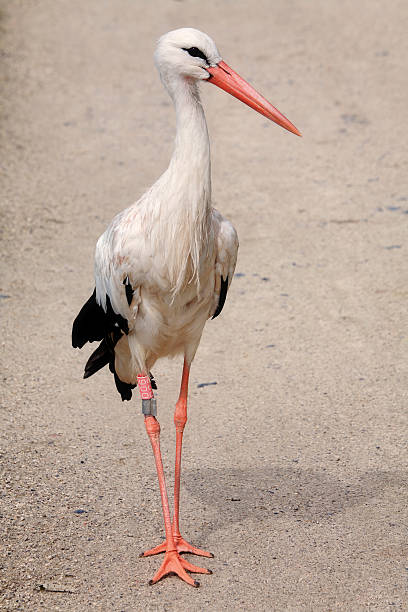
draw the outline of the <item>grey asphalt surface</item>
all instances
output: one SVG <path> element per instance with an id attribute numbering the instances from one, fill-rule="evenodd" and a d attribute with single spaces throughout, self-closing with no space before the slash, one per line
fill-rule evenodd
<path id="1" fill-rule="evenodd" d="M 2 269 L 0 295 L 2 357 L 1 458 L 2 558 L 0 564 L 1 610 L 215 610 L 407 610 L 407 262 L 408 184 L 407 176 L 408 10 L 406 2 L 296 0 L 271 2 L 106 0 L 2 1 L 0 20 L 2 59 Z M 175 127 L 173 109 L 153 66 L 154 42 L 162 33 L 180 26 L 194 26 L 213 36 L 225 60 L 270 99 L 304 134 L 303 140 L 283 131 L 216 88 L 202 87 L 212 146 L 214 205 L 235 223 L 241 240 L 237 272 L 222 316 L 208 324 L 192 370 L 190 404 L 183 460 L 181 513 L 183 536 L 216 555 L 201 562 L 215 573 L 200 578 L 201 589 L 193 589 L 172 576 L 149 588 L 160 558 L 138 559 L 139 552 L 161 541 L 163 529 L 157 480 L 138 400 L 123 404 L 107 371 L 82 381 L 83 367 L 91 347 L 79 352 L 70 348 L 71 321 L 93 289 L 93 245 L 114 214 L 136 200 L 165 168 L 171 153 Z M 173 413 L 182 367 L 181 359 L 160 362 L 156 369 L 164 462 L 172 491 L 174 440 Z"/>

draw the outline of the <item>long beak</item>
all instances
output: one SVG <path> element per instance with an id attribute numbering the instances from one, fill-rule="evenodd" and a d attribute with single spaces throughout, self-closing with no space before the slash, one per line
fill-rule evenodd
<path id="1" fill-rule="evenodd" d="M 227 65 L 224 61 L 220 61 L 216 66 L 207 68 L 207 70 L 211 75 L 207 82 L 212 83 L 234 96 L 266 117 L 296 135 L 301 136 L 301 134 L 291 122 L 262 96 L 248 83 Z"/>

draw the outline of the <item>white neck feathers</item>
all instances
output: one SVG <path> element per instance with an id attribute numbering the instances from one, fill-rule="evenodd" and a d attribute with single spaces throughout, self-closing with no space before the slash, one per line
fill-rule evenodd
<path id="1" fill-rule="evenodd" d="M 199 275 L 201 259 L 206 256 L 209 239 L 211 212 L 210 148 L 206 122 L 196 82 L 179 77 L 172 87 L 166 84 L 175 106 L 177 119 L 177 130 L 174 151 L 168 168 L 153 188 L 154 204 L 158 209 L 152 233 L 156 248 L 164 249 L 169 276 L 172 286 L 173 296 L 191 282 L 199 283 Z"/>

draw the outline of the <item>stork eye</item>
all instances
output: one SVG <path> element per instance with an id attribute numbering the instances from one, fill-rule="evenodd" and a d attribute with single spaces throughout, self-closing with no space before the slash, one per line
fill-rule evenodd
<path id="1" fill-rule="evenodd" d="M 202 58 L 208 65 L 208 60 L 204 53 L 199 49 L 197 47 L 193 47 L 188 49 L 186 48 L 184 48 L 182 49 L 188 52 L 190 56 Z"/>

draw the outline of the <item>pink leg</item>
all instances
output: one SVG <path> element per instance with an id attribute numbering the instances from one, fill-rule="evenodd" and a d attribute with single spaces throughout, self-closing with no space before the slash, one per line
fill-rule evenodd
<path id="1" fill-rule="evenodd" d="M 176 429 L 176 448 L 175 471 L 174 500 L 173 535 L 178 552 L 185 552 L 212 558 L 213 554 L 195 547 L 185 541 L 180 534 L 179 521 L 179 508 L 180 488 L 181 466 L 182 444 L 184 428 L 187 421 L 187 400 L 188 392 L 189 370 L 188 364 L 184 360 L 182 379 L 179 398 L 176 405 L 174 416 L 174 422 Z"/>
<path id="2" fill-rule="evenodd" d="M 176 406 L 174 416 L 174 421 L 176 429 L 176 448 L 175 471 L 174 502 L 174 516 L 172 526 L 172 533 L 174 542 L 178 553 L 184 552 L 212 558 L 213 554 L 195 547 L 190 544 L 181 536 L 179 526 L 179 508 L 180 486 L 182 444 L 184 427 L 187 421 L 187 403 L 189 372 L 189 367 L 185 359 L 179 397 Z M 141 556 L 148 556 L 158 554 L 166 551 L 166 542 L 165 542 L 141 554 Z M 195 568 L 193 571 L 204 573 L 212 573 L 202 568 Z"/>
<path id="3" fill-rule="evenodd" d="M 172 532 L 172 528 L 167 494 L 159 442 L 160 432 L 160 425 L 154 416 L 145 416 L 145 422 L 146 430 L 150 439 L 154 455 L 158 477 L 162 504 L 164 518 L 166 539 L 165 546 L 165 556 L 161 566 L 149 584 L 154 584 L 169 573 L 174 573 L 187 583 L 198 588 L 199 583 L 191 578 L 186 570 L 193 572 L 200 571 L 200 568 L 196 568 L 190 564 L 179 555 L 176 549 Z"/>

